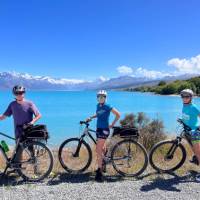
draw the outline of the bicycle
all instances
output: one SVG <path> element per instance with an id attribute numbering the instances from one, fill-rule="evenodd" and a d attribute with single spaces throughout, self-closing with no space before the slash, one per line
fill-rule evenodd
<path id="1" fill-rule="evenodd" d="M 0 132 L 0 136 L 1 135 L 12 140 L 16 142 L 16 144 L 12 152 L 10 158 L 4 150 L 2 146 L 0 144 L 0 152 L 2 153 L 3 157 L 4 164 L 0 166 L 0 172 L 1 176 L 4 176 L 9 168 L 13 171 L 18 173 L 18 175 L 22 177 L 24 181 L 29 181 L 31 182 L 40 181 L 47 177 L 51 172 L 53 167 L 53 156 L 49 148 L 42 142 L 39 141 L 42 139 L 47 139 L 45 138 L 32 135 L 31 134 L 27 135 L 23 133 L 23 135 L 20 139 L 16 139 L 5 134 Z M 41 134 L 41 130 L 36 130 L 38 131 L 33 131 L 32 133 Z M 37 127 L 41 125 L 35 125 L 37 126 L 33 126 L 33 127 Z"/>
<path id="2" fill-rule="evenodd" d="M 177 139 L 169 140 L 165 140 L 158 143 L 154 145 L 150 151 L 149 156 L 149 160 L 150 164 L 156 171 L 165 173 L 169 173 L 174 171 L 180 168 L 184 163 L 186 159 L 187 155 L 186 150 L 182 143 L 182 140 L 185 139 L 189 145 L 191 147 L 192 147 L 191 136 L 190 131 L 191 133 L 191 128 L 184 123 L 182 119 L 177 119 L 178 123 L 180 124 L 182 129 L 180 135 L 175 138 Z M 196 156 L 193 156 L 192 162 L 195 164 L 199 165 L 198 160 Z"/>
<path id="3" fill-rule="evenodd" d="M 111 163 L 113 167 L 117 173 L 123 176 L 129 176 L 131 177 L 138 176 L 143 173 L 146 168 L 148 164 L 148 156 L 146 151 L 144 147 L 137 141 L 139 135 L 132 132 L 134 134 L 123 138 L 112 147 L 114 148 L 109 149 L 111 153 L 108 155 L 109 150 L 104 156 L 103 162 L 106 166 L 106 164 Z M 85 125 L 84 130 L 80 137 L 67 139 L 60 145 L 59 150 L 58 156 L 62 167 L 69 173 L 75 174 L 84 172 L 87 168 L 88 169 L 92 161 L 92 151 L 90 145 L 85 141 L 85 137 L 91 138 L 92 143 L 96 145 L 96 141 L 92 135 L 92 133 L 96 133 L 96 131 L 89 128 L 89 122 L 84 121 L 80 121 L 80 125 Z M 118 128 L 119 127 L 114 127 L 114 130 Z"/>

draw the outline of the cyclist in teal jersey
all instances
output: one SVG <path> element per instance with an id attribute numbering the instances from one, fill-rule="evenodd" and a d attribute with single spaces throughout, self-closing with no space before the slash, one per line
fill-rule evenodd
<path id="1" fill-rule="evenodd" d="M 197 107 L 192 101 L 193 95 L 194 95 L 192 90 L 188 89 L 185 89 L 181 91 L 181 95 L 183 102 L 182 114 L 182 118 L 185 124 L 189 126 L 192 129 L 191 134 L 191 138 L 193 146 L 193 150 L 200 164 L 200 122 L 199 124 L 200 111 Z M 196 180 L 200 182 L 200 175 L 196 175 Z"/>
<path id="2" fill-rule="evenodd" d="M 96 114 L 88 118 L 86 121 L 90 121 L 94 118 L 97 118 L 97 128 L 96 132 L 97 140 L 96 150 L 97 156 L 98 168 L 96 171 L 95 181 L 102 181 L 102 165 L 103 155 L 106 151 L 105 142 L 108 137 L 110 132 L 110 128 L 114 128 L 113 127 L 119 119 L 120 117 L 120 113 L 114 108 L 108 104 L 106 103 L 107 93 L 105 90 L 100 90 L 97 94 L 97 98 L 98 102 L 96 110 Z M 110 113 L 113 113 L 115 116 L 115 118 L 113 122 L 109 125 L 109 121 Z"/>

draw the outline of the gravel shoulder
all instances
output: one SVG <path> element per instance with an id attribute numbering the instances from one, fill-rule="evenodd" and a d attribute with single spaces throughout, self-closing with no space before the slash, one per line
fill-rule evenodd
<path id="1" fill-rule="evenodd" d="M 96 183 L 94 180 L 94 174 L 88 173 L 81 175 L 68 175 L 64 173 L 60 174 L 53 178 L 46 180 L 42 183 L 25 183 L 21 180 L 17 180 L 14 176 L 0 180 L 0 199 L 3 200 L 15 200 L 46 199 L 52 200 L 63 199 L 81 200 L 88 199 L 86 200 L 101 199 L 110 199 L 108 200 L 116 199 L 135 199 L 162 200 L 166 199 L 183 200 L 200 200 L 200 183 L 196 183 L 194 179 L 194 173 L 192 172 L 183 176 L 179 176 L 175 174 L 167 175 L 156 175 L 148 174 L 144 175 L 138 179 L 124 179 L 119 176 L 105 176 L 105 181 L 102 183 Z"/>

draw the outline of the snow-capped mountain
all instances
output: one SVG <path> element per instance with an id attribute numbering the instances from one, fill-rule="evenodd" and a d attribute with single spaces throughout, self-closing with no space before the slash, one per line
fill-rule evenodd
<path id="1" fill-rule="evenodd" d="M 21 84 L 25 86 L 26 88 L 36 90 L 78 90 L 91 89 L 95 88 L 99 85 L 105 81 L 106 80 L 102 77 L 101 76 L 98 80 L 92 81 L 78 80 L 78 79 L 54 78 L 47 76 L 33 76 L 29 74 L 25 73 L 9 72 L 1 72 L 0 75 L 0 89 L 9 89 L 13 87 L 14 85 Z"/>
<path id="2" fill-rule="evenodd" d="M 108 89 L 115 89 L 128 87 L 132 87 L 144 84 L 151 82 L 151 84 L 156 83 L 160 80 L 171 81 L 178 79 L 181 80 L 190 78 L 195 76 L 196 75 L 187 74 L 179 76 L 171 76 L 165 77 L 161 79 L 157 78 L 158 79 L 153 79 L 146 77 L 121 76 L 120 77 L 108 79 L 103 77 L 99 77 L 99 78 L 93 81 L 77 80 L 79 79 L 54 78 L 47 76 L 33 76 L 29 74 L 25 73 L 9 72 L 0 72 L 0 89 L 2 90 L 11 89 L 14 85 L 19 84 L 20 84 L 24 85 L 27 89 L 36 90 L 85 90 Z"/>

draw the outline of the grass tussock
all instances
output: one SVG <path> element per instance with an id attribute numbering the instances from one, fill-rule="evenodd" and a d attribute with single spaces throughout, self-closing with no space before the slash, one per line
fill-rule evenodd
<path id="1" fill-rule="evenodd" d="M 144 147 L 148 150 L 150 150 L 153 145 L 167 138 L 167 136 L 165 132 L 164 131 L 164 126 L 162 121 L 158 119 L 155 119 L 151 120 L 142 112 L 140 112 L 135 115 L 134 113 L 128 114 L 125 117 L 125 118 L 120 121 L 121 126 L 132 127 L 137 127 L 139 130 L 139 142 L 144 145 Z"/>

